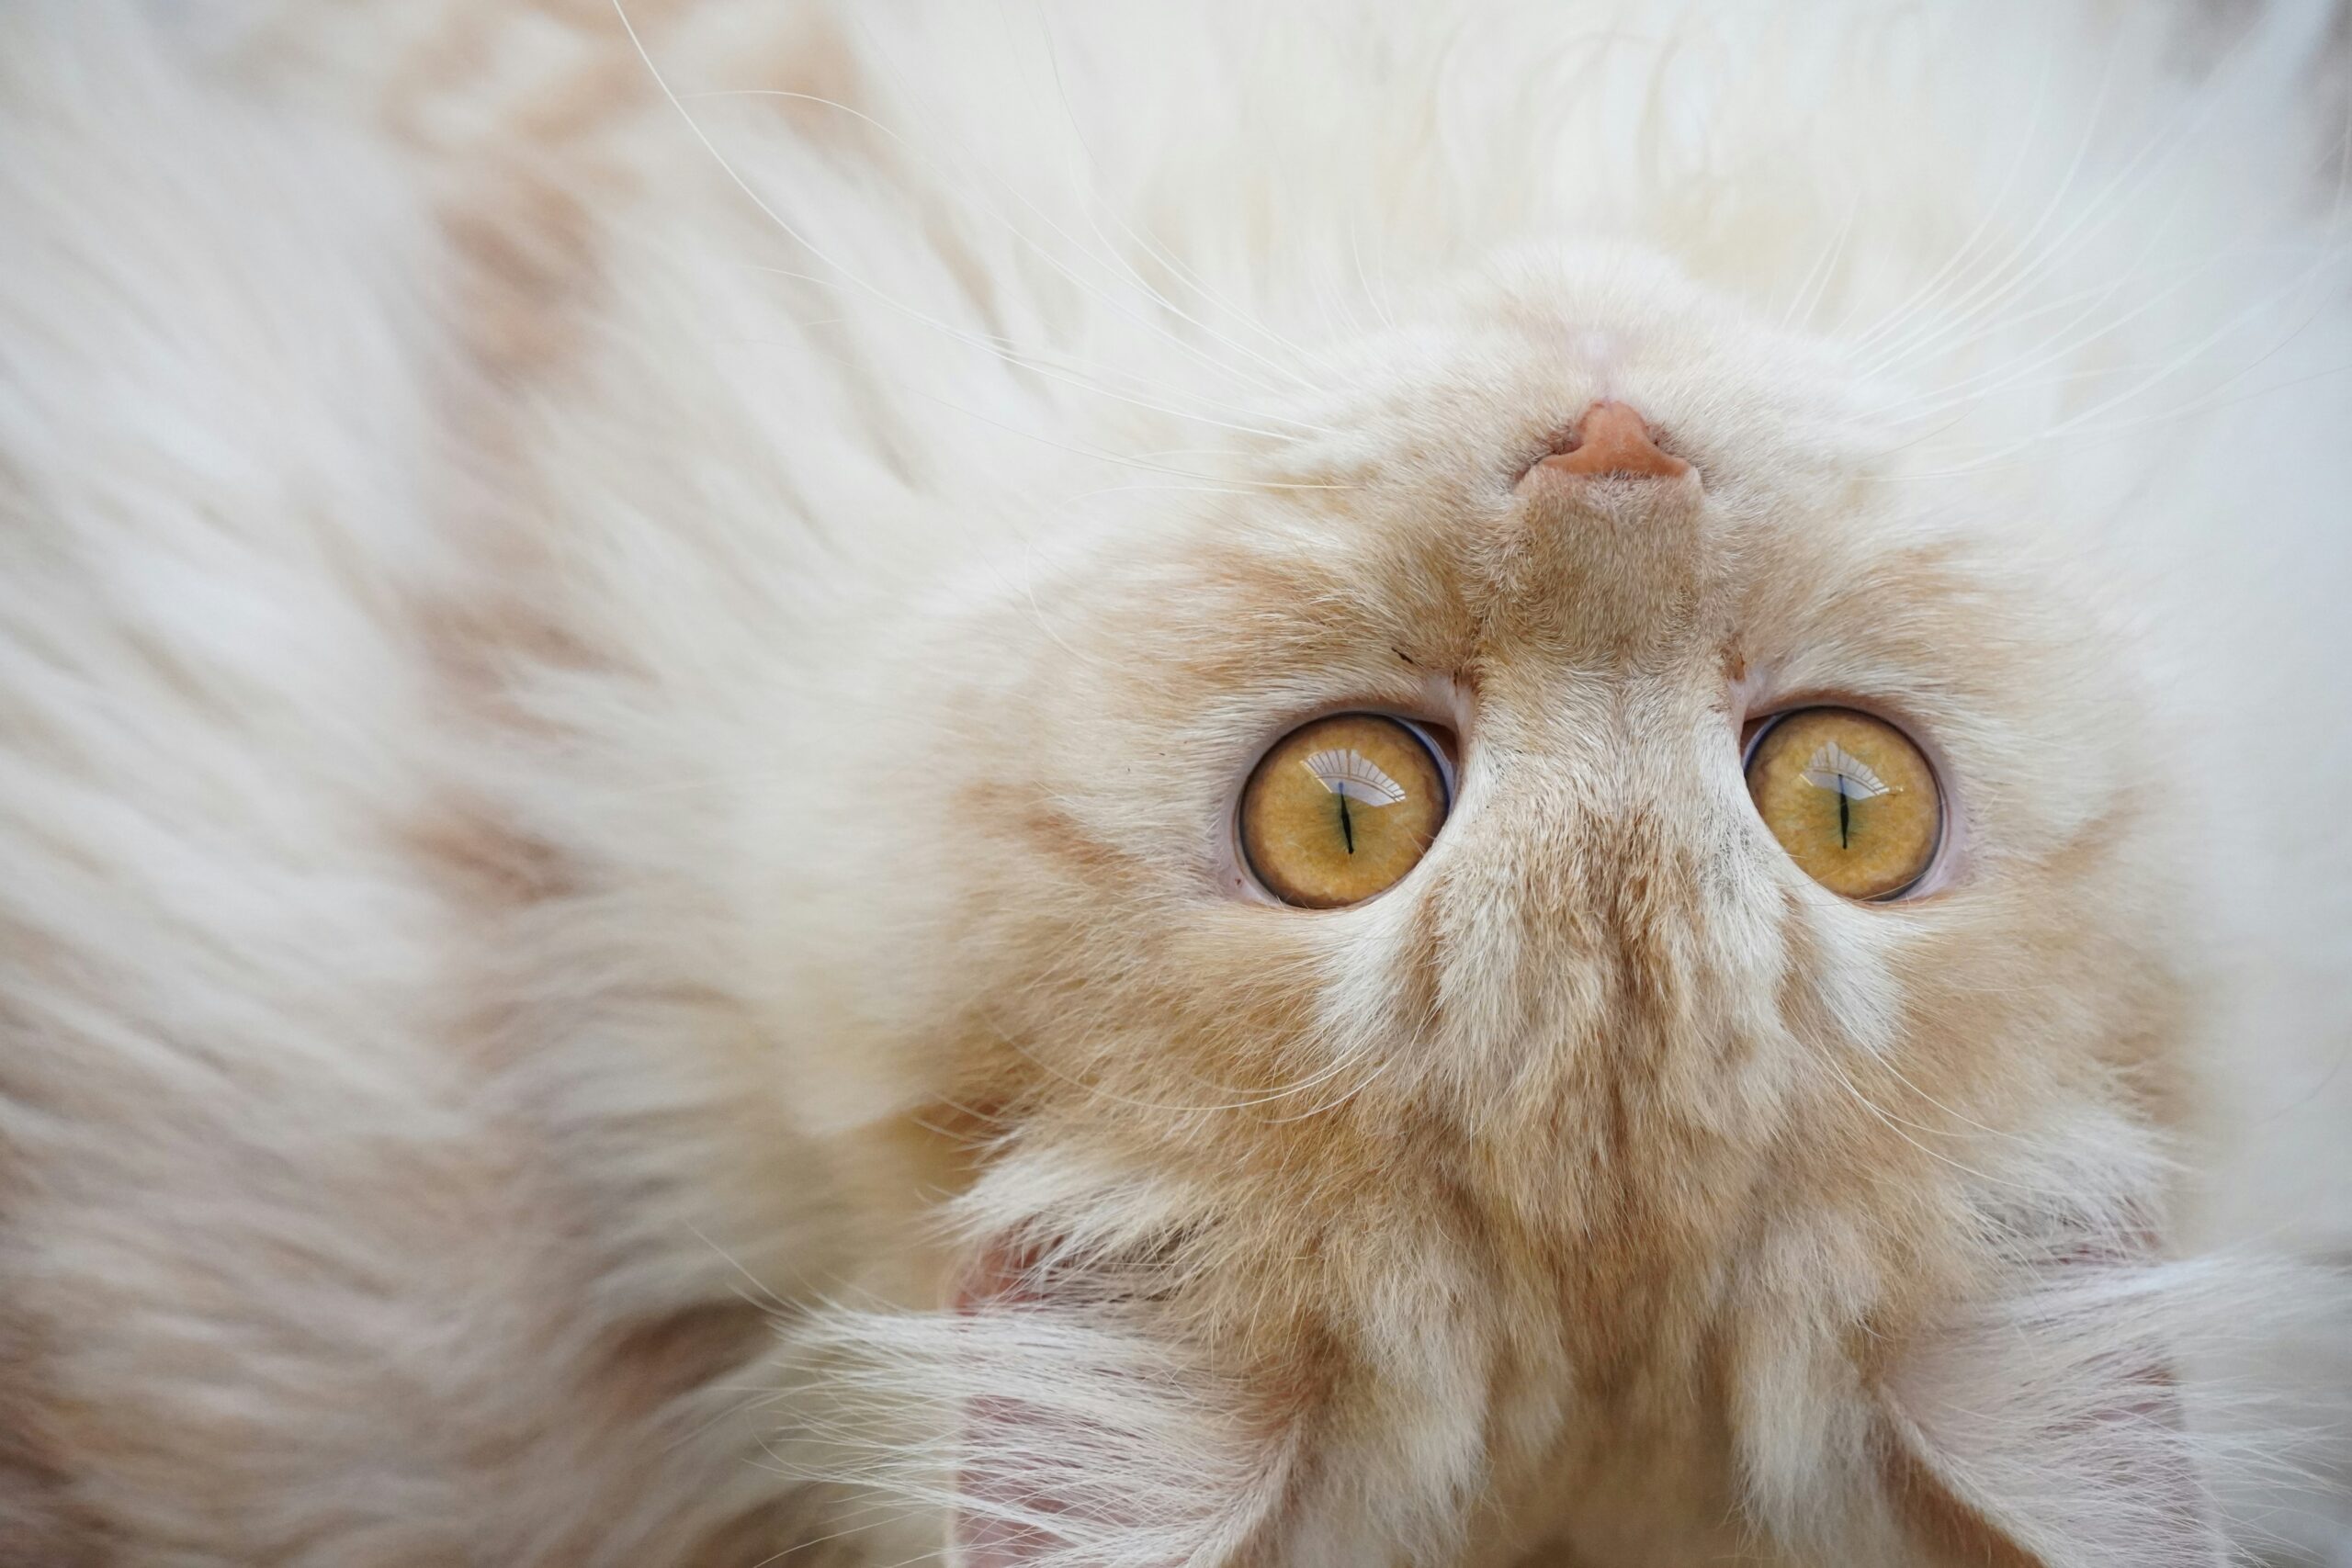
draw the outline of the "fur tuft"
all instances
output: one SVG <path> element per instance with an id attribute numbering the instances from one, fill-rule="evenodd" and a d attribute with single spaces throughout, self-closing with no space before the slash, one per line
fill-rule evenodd
<path id="1" fill-rule="evenodd" d="M 2075 1568 L 2342 1553 L 2352 1459 L 2329 1407 L 2346 1388 L 2352 862 L 2346 367 L 2352 355 L 2341 7 L 2027 0 L 1545 0 L 874 6 L 836 0 L 24 0 L 0 6 L 0 1562 L 651 1568 L 951 1561 L 989 1568 L 2003 1562 Z M 1451 750 L 1451 815 L 1409 874 L 1361 907 L 1285 908 L 1236 852 L 1237 794 L 1271 746 L 1322 715 L 1402 716 Z M 1740 755 L 1750 723 L 1806 704 L 1851 705 L 1905 728 L 1939 775 L 1939 863 L 1899 903 L 1854 905 L 1806 879 L 1754 809 Z M 1627 403 L 1687 473 L 1590 485 L 1536 466 L 1600 400 Z"/>

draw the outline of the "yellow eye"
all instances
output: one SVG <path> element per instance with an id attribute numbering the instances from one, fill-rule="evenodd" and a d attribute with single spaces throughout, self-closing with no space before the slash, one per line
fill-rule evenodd
<path id="1" fill-rule="evenodd" d="M 1423 857 L 1448 812 L 1445 779 L 1428 742 L 1398 720 L 1370 714 L 1344 714 L 1315 721 L 1290 733 L 1261 758 L 1244 788 L 1238 813 L 1238 837 L 1248 864 L 1266 889 L 1286 903 L 1312 908 L 1336 908 L 1366 900 L 1396 884 Z"/>
<path id="2" fill-rule="evenodd" d="M 1853 710 L 1825 707 L 1795 710 L 1773 721 L 1753 745 L 1746 771 L 1750 794 L 1764 822 L 1801 869 L 1834 893 L 1858 900 L 1883 899 L 1908 888 L 1928 870 L 1941 837 L 1942 809 L 1936 778 L 1921 751 L 1894 727 Z"/>

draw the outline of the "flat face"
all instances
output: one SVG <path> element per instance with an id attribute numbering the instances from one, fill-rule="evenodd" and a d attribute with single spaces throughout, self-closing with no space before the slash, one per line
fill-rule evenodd
<path id="1" fill-rule="evenodd" d="M 975 1188 L 1008 1234 L 1087 1237 L 1039 1291 L 1126 1303 L 1230 1376 L 1233 1433 L 1443 1433 L 1385 1474 L 1463 1476 L 1596 1561 L 1698 1562 L 1738 1487 L 1724 1441 L 1782 1442 L 1772 1389 L 1811 1387 L 1825 1347 L 1892 1344 L 1973 1284 L 1979 1172 L 1999 1201 L 2044 1177 L 1995 1164 L 2071 1105 L 2112 1126 L 2113 1063 L 2162 1096 L 2177 998 L 2161 961 L 2163 868 L 2147 852 L 2161 771 L 2121 673 L 2019 532 L 1939 487 L 1923 501 L 1882 465 L 1888 439 L 1720 304 L 1611 259 L 1564 258 L 1448 304 L 1447 334 L 1365 349 L 1343 392 L 1295 412 L 1305 433 L 1247 446 L 1214 492 L 1122 497 L 1134 509 L 1046 554 L 1020 554 L 978 626 L 906 654 L 953 744 L 922 767 L 891 750 L 881 789 L 906 788 L 911 844 L 936 831 L 943 778 L 959 779 L 956 968 L 925 983 L 957 999 L 960 1104 L 1015 1108 L 1021 1140 Z M 1284 1498 L 1266 1562 L 1385 1562 L 1400 1536 L 1364 1509 L 1355 1449 Z M 1685 471 L 1580 473 L 1543 460 L 1604 388 L 1563 345 L 1599 322 L 1614 346 L 1606 386 Z M 1254 1478 L 1276 1462 L 1244 1436 L 1231 1473 Z M 2120 1208 L 2064 1168 L 2066 1204 Z"/>
<path id="2" fill-rule="evenodd" d="M 1351 713 L 1310 722 L 1280 741 L 1253 772 L 1241 800 L 1239 829 L 1244 855 L 1267 890 L 1286 903 L 1311 908 L 1337 908 L 1363 901 L 1393 886 L 1423 857 L 1446 816 L 1445 783 L 1428 746 L 1413 730 L 1389 717 Z"/>
<path id="3" fill-rule="evenodd" d="M 1749 785 L 1760 817 L 1802 871 L 1835 893 L 1862 900 L 1889 897 L 1909 886 L 1926 874 L 1940 839 L 1940 808 L 1936 781 L 1919 750 L 1893 725 L 1849 709 L 1821 707 L 1792 712 L 1773 724 L 1758 741 L 1747 769 Z"/>

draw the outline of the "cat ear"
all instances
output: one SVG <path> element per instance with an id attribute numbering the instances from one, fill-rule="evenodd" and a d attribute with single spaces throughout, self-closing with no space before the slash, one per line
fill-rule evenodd
<path id="1" fill-rule="evenodd" d="M 1290 1461 L 1284 1434 L 1240 1389 L 1152 1332 L 1089 1271 L 1035 1252 L 998 1248 L 986 1255 L 967 1276 L 956 1303 L 961 1435 L 956 1447 L 953 1531 L 956 1562 L 966 1568 L 1177 1568 L 1226 1561 L 1262 1523 L 1285 1488 Z"/>
<path id="2" fill-rule="evenodd" d="M 1883 1383 L 1876 1469 L 1896 1522 L 1935 1562 L 2018 1568 L 2216 1568 L 2228 1557 L 2176 1380 L 2172 1325 L 2204 1292 L 2205 1280 L 2182 1265 L 2077 1258 L 2036 1275 L 2028 1288 L 1936 1326 L 1896 1355 Z"/>

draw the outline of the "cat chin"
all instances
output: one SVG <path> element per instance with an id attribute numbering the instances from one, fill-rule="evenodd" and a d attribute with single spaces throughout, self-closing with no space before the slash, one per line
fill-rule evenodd
<path id="1" fill-rule="evenodd" d="M 2325 1434 L 2211 1373 L 2217 1359 L 2334 1321 L 2339 1278 L 2253 1256 L 2174 1260 L 2088 1215 L 2011 1235 L 1971 1293 L 1942 1299 L 1860 1354 L 1822 1317 L 1820 1235 L 1791 1231 L 1788 1276 L 1760 1275 L 1744 1289 L 1732 1404 L 1745 1527 L 1660 1526 L 1659 1510 L 1703 1522 L 1734 1503 L 1720 1477 L 1662 1454 L 1624 1465 L 1625 1430 L 1558 1445 L 1583 1403 L 1570 1388 L 1516 1387 L 1484 1418 L 1487 1374 L 1460 1350 L 1481 1313 L 1460 1280 L 1400 1276 L 1387 1314 L 1343 1327 L 1350 1349 L 1314 1337 L 1242 1376 L 1167 1307 L 1183 1294 L 1181 1201 L 1155 1206 L 1121 1183 L 1115 1219 L 1091 1238 L 1027 1227 L 974 1246 L 949 1307 L 932 1314 L 828 1311 L 789 1327 L 782 1363 L 811 1411 L 814 1439 L 788 1444 L 791 1474 L 855 1495 L 860 1508 L 950 1531 L 972 1562 L 1055 1568 L 1257 1559 L 1337 1568 L 1409 1542 L 1427 1560 L 1464 1552 L 1463 1498 L 1490 1487 L 1496 1450 L 1520 1436 L 1593 1485 L 1564 1525 L 1556 1489 L 1485 1501 L 1512 1507 L 1521 1540 L 1562 1528 L 1565 1540 L 1647 1562 L 1746 1542 L 1771 1562 L 1978 1562 L 2209 1568 L 2224 1561 L 2224 1504 L 2278 1481 Z M 1066 1187 L 1058 1218 L 1086 1215 Z"/>

